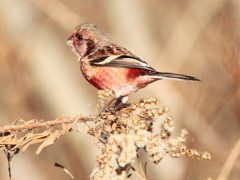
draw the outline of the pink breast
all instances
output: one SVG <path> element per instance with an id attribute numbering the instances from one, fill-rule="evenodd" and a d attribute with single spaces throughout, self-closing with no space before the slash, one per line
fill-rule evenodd
<path id="1" fill-rule="evenodd" d="M 116 89 L 129 84 L 130 85 L 134 85 L 138 86 L 138 83 L 141 83 L 141 78 L 138 77 L 142 77 L 148 72 L 145 70 L 128 68 L 124 68 L 104 67 L 94 67 L 94 76 L 90 79 L 90 83 L 96 87 L 96 88 L 101 89 L 107 88 L 112 89 Z"/>

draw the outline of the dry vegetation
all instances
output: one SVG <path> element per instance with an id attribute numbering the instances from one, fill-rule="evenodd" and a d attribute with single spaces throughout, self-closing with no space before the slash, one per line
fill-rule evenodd
<path id="1" fill-rule="evenodd" d="M 88 179 L 95 166 L 95 172 L 99 172 L 97 168 L 99 164 L 93 164 L 97 159 L 100 163 L 102 152 L 98 148 L 109 148 L 108 140 L 111 133 L 114 137 L 119 130 L 128 132 L 125 126 L 119 126 L 124 120 L 126 112 L 137 112 L 129 107 L 118 112 L 114 115 L 100 116 L 96 124 L 94 109 L 96 102 L 96 90 L 85 81 L 80 72 L 76 58 L 65 42 L 76 25 L 88 21 L 95 23 L 102 29 L 111 40 L 127 48 L 160 71 L 180 73 L 195 76 L 203 81 L 199 83 L 194 83 L 163 81 L 157 82 L 130 96 L 130 102 L 138 102 L 139 98 L 158 97 L 161 106 L 168 106 L 172 109 L 170 114 L 174 117 L 175 129 L 167 141 L 171 139 L 178 141 L 180 135 L 184 135 L 181 129 L 186 128 L 189 133 L 183 146 L 196 149 L 203 153 L 206 149 L 211 155 L 212 159 L 208 161 L 200 161 L 183 157 L 173 160 L 167 156 L 157 165 L 148 161 L 150 156 L 147 149 L 137 151 L 141 163 L 135 162 L 134 166 L 127 165 L 125 169 L 119 168 L 119 172 L 128 171 L 132 174 L 131 179 L 140 179 L 131 169 L 147 162 L 147 179 L 190 179 L 199 180 L 210 178 L 216 180 L 238 180 L 240 176 L 240 120 L 240 0 L 191 0 L 173 0 L 169 1 L 159 0 L 133 0 L 129 1 L 119 0 L 110 1 L 102 0 L 81 0 L 65 1 L 61 0 L 43 1 L 32 0 L 8 1 L 2 0 L 0 4 L 0 122 L 2 127 L 9 125 L 20 128 L 25 127 L 30 130 L 17 130 L 9 129 L 2 133 L 1 140 L 8 140 L 14 144 L 8 146 L 0 155 L 0 179 L 8 179 L 6 154 L 11 163 L 12 179 L 34 180 L 39 179 L 56 179 L 61 180 L 70 178 L 57 168 L 53 167 L 54 161 L 62 164 L 74 175 L 75 179 Z M 165 114 L 157 118 L 152 116 L 156 124 L 151 127 L 158 129 L 158 133 L 147 131 L 148 134 L 161 134 L 166 116 Z M 155 105 L 141 109 L 138 113 L 149 111 L 153 108 L 165 109 Z M 135 169 L 144 178 L 145 170 L 144 166 Z M 115 149 L 115 158 L 121 159 L 121 149 Z M 35 155 L 36 151 L 51 143 L 55 143 L 42 149 L 41 154 Z M 26 153 L 17 152 L 16 146 L 23 150 L 27 147 Z M 90 135 L 92 131 L 96 132 L 95 143 Z M 129 125 L 129 133 L 133 131 L 133 126 Z M 158 140 L 163 141 L 162 136 L 158 135 Z M 117 113 L 120 119 L 114 119 Z M 110 116 L 111 120 L 102 120 Z M 73 116 L 58 116 L 64 114 Z M 8 150 L 14 148 L 14 153 Z M 178 151 L 183 156 L 184 151 Z M 86 133 L 79 133 L 80 129 Z M 61 136 L 57 141 L 53 139 Z M 103 142 L 99 143 L 99 136 Z M 115 169 L 117 164 L 112 164 Z M 37 128 L 33 125 L 42 126 Z M 167 154 L 172 155 L 170 150 Z"/>
<path id="2" fill-rule="evenodd" d="M 2 132 L 0 142 L 0 149 L 3 149 L 8 159 L 9 167 L 9 175 L 11 179 L 11 168 L 10 163 L 14 155 L 18 153 L 20 148 L 24 152 L 31 144 L 41 143 L 35 154 L 39 154 L 43 148 L 54 143 L 56 139 L 69 132 L 78 131 L 83 131 L 78 128 L 77 123 L 83 123 L 87 125 L 88 129 L 86 133 L 94 137 L 95 144 L 98 148 L 100 152 L 96 159 L 95 166 L 90 177 L 93 180 L 107 179 L 111 180 L 130 178 L 132 169 L 140 179 L 147 179 L 146 165 L 144 169 L 139 159 L 139 152 L 144 151 L 149 155 L 149 159 L 155 164 L 159 164 L 165 155 L 169 155 L 173 158 L 178 158 L 181 156 L 203 160 L 207 160 L 211 159 L 211 155 L 207 152 L 200 152 L 194 149 L 187 149 L 184 143 L 186 139 L 187 132 L 184 128 L 175 139 L 171 136 L 174 128 L 173 119 L 169 116 L 161 123 L 160 130 L 158 128 L 157 133 L 153 133 L 153 127 L 160 117 L 169 111 L 169 107 L 164 107 L 160 108 L 159 101 L 155 98 L 149 98 L 143 99 L 131 105 L 130 104 L 117 111 L 113 108 L 104 111 L 94 117 L 75 117 L 59 116 L 56 120 L 44 122 L 35 120 L 26 121 L 19 119 L 12 124 L 1 128 L 0 132 Z M 109 97 L 113 93 L 107 89 L 99 92 L 97 110 L 103 102 L 104 99 Z M 135 162 L 137 158 L 141 172 L 136 171 Z M 62 128 L 59 130 L 53 129 L 56 124 L 61 124 Z M 95 121 L 94 126 L 88 126 L 89 121 Z M 39 132 L 39 128 L 43 128 L 43 132 Z"/>

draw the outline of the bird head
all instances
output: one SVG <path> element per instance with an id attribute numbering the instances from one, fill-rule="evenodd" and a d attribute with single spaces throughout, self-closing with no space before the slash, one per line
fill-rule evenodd
<path id="1" fill-rule="evenodd" d="M 88 55 L 96 49 L 97 49 L 109 44 L 110 42 L 109 40 L 103 33 L 96 25 L 92 23 L 86 22 L 87 23 L 83 23 L 76 27 L 71 36 L 67 39 L 66 43 L 71 46 L 72 46 L 72 50 L 80 57 L 80 59 Z"/>

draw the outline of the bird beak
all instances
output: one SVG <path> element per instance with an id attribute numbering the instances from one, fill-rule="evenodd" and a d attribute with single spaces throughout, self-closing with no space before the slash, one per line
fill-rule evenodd
<path id="1" fill-rule="evenodd" d="M 66 44 L 72 46 L 73 46 L 74 40 L 73 42 L 73 37 L 71 36 L 67 39 Z"/>

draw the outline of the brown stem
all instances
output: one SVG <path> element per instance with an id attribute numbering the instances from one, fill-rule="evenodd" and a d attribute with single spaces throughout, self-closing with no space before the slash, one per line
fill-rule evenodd
<path id="1" fill-rule="evenodd" d="M 77 120 L 78 122 L 95 121 L 99 120 L 99 118 L 97 117 L 83 117 L 71 116 L 61 115 L 56 120 L 52 120 L 43 122 L 36 121 L 38 122 L 29 124 L 25 123 L 20 125 L 18 125 L 7 126 L 0 128 L 0 134 L 5 134 L 7 132 L 16 131 L 18 130 L 29 129 L 37 127 L 46 126 L 50 126 L 59 124 L 68 123 L 72 123 Z"/>

